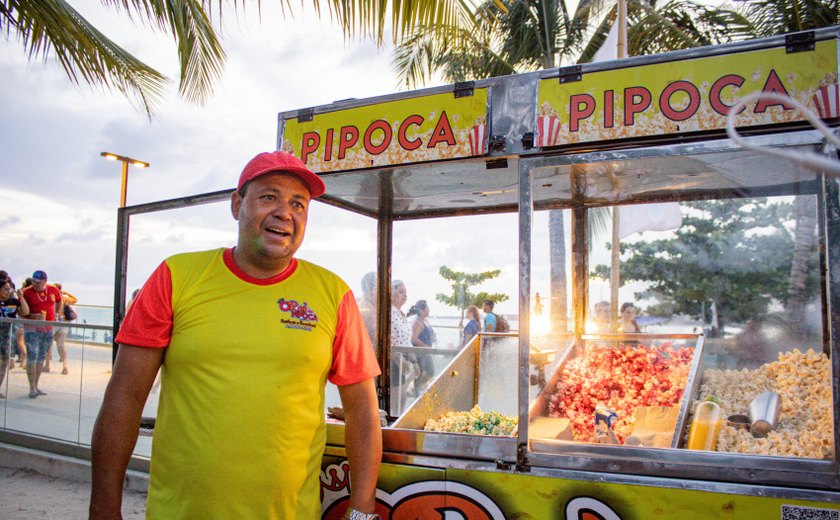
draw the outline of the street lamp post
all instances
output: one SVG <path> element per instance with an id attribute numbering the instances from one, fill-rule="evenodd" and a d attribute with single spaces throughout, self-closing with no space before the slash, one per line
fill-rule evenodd
<path id="1" fill-rule="evenodd" d="M 128 171 L 129 163 L 139 168 L 146 168 L 150 166 L 148 163 L 124 156 L 108 152 L 101 152 L 101 156 L 107 159 L 122 161 L 122 175 L 120 204 L 118 212 L 117 225 L 116 258 L 114 291 L 112 351 L 112 362 L 115 362 L 118 349 L 115 339 L 125 311 L 126 299 L 127 258 L 124 253 L 127 247 L 128 239 L 128 211 L 125 207 L 126 201 Z"/>
<path id="2" fill-rule="evenodd" d="M 135 159 L 108 152 L 101 152 L 101 156 L 107 158 L 105 159 L 120 161 L 122 162 L 122 173 L 121 188 L 120 207 L 123 208 L 126 204 L 127 183 L 128 177 L 128 169 L 129 163 L 139 168 L 148 168 L 151 164 Z"/>

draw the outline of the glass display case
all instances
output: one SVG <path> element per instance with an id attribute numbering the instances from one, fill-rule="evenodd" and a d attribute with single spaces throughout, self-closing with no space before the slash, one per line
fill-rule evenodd
<path id="1" fill-rule="evenodd" d="M 593 510 L 603 518 L 698 517 L 774 518 L 782 507 L 804 507 L 836 515 L 840 501 L 838 336 L 840 332 L 840 186 L 837 179 L 794 163 L 743 149 L 724 136 L 725 116 L 741 91 L 785 92 L 805 103 L 837 85 L 837 29 L 806 34 L 813 45 L 795 53 L 784 37 L 485 80 L 281 113 L 277 147 L 297 154 L 321 175 L 327 187 L 324 203 L 370 219 L 376 226 L 375 295 L 365 296 L 375 311 L 375 348 L 383 372 L 378 381 L 384 452 L 378 497 L 391 508 L 403 507 L 413 495 L 441 507 L 464 499 L 486 518 L 575 516 Z M 743 113 L 741 125 L 751 144 L 836 157 L 837 151 L 784 104 L 756 103 Z M 511 323 L 511 332 L 464 335 L 466 308 L 482 301 L 462 285 L 467 275 L 497 271 L 498 283 L 485 289 L 507 296 L 496 310 Z M 328 423 L 323 475 L 325 512 L 336 511 L 346 467 L 342 424 Z M 452 306 L 460 315 L 444 326 L 433 310 L 408 323 L 421 300 L 430 308 Z M 414 341 L 425 320 L 439 332 L 436 345 Z M 820 115 L 836 128 L 840 113 Z M 442 295 L 439 275 L 452 283 Z M 453 339 L 440 341 L 448 325 Z"/>

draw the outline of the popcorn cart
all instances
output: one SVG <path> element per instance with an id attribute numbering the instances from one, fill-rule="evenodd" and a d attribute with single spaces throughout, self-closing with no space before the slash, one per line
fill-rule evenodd
<path id="1" fill-rule="evenodd" d="M 383 373 L 377 386 L 386 423 L 376 511 L 384 518 L 504 518 L 633 520 L 654 518 L 835 519 L 840 515 L 840 460 L 837 453 L 840 370 L 840 185 L 835 177 L 737 146 L 725 133 L 726 116 L 741 96 L 756 92 L 783 94 L 813 109 L 830 127 L 838 125 L 838 28 L 528 73 L 280 113 L 278 147 L 296 154 L 327 183 L 325 203 L 370 221 L 376 237 L 375 345 Z M 512 333 L 480 333 L 449 348 L 430 349 L 393 343 L 391 281 L 408 256 L 428 258 L 430 278 L 442 262 L 433 251 L 396 250 L 409 226 L 443 222 L 456 229 L 463 218 L 482 240 L 463 244 L 468 255 L 493 259 L 511 255 L 514 274 Z M 835 158 L 838 152 L 789 105 L 759 99 L 737 115 L 735 124 L 750 144 Z M 340 518 L 346 507 L 350 488 L 341 421 L 329 419 L 322 477 L 323 518 Z M 617 329 L 615 295 L 623 280 L 625 300 L 631 291 L 671 323 L 636 333 Z M 642 213 L 678 207 L 676 228 L 643 227 L 661 235 L 621 235 L 625 223 L 640 223 Z M 699 404 L 717 413 L 704 432 L 714 440 L 710 449 L 688 449 Z M 431 354 L 435 371 L 424 385 L 407 381 L 403 359 Z M 765 391 L 777 395 L 770 433 L 750 427 L 767 415 L 750 405 Z M 536 291 L 553 306 L 568 301 L 540 331 Z M 596 300 L 609 300 L 612 311 L 606 329 L 597 328 L 591 309 Z M 547 264 L 557 257 L 561 276 L 548 275 Z M 541 284 L 551 278 L 566 282 L 548 292 Z"/>
<path id="2" fill-rule="evenodd" d="M 736 146 L 723 132 L 726 115 L 739 97 L 756 91 L 786 95 L 813 109 L 828 124 L 838 123 L 838 31 L 833 29 L 734 44 L 543 71 L 280 113 L 278 146 L 301 157 L 327 183 L 326 203 L 376 220 L 379 309 L 390 309 L 391 273 L 399 270 L 393 249 L 401 222 L 507 213 L 516 221 L 510 240 L 517 253 L 518 331 L 507 334 L 479 334 L 438 366 L 431 384 L 405 399 L 398 357 L 422 354 L 423 348 L 392 345 L 390 312 L 377 312 L 376 344 L 383 373 L 379 387 L 382 408 L 389 412 L 378 492 L 379 513 L 385 518 L 593 518 L 605 519 L 688 518 L 839 518 L 840 482 L 837 451 L 838 375 L 837 347 L 840 252 L 840 202 L 837 178 Z M 808 222 L 788 215 L 788 232 L 808 234 L 808 290 L 797 308 L 792 298 L 778 297 L 759 311 L 808 323 L 808 333 L 794 333 L 791 321 L 762 320 L 764 343 L 750 350 L 748 327 L 728 336 L 696 327 L 644 334 L 594 331 L 590 313 L 594 264 L 592 223 L 599 212 L 630 218 L 623 210 L 677 204 L 684 216 L 683 224 L 715 233 L 730 220 L 729 215 L 703 213 L 702 202 L 719 211 L 743 212 L 762 207 L 807 206 Z M 566 254 L 571 320 L 539 335 L 532 326 L 539 212 L 564 211 L 570 223 Z M 758 101 L 736 116 L 736 125 L 752 144 L 837 156 L 796 110 L 781 102 Z M 324 519 L 340 515 L 349 490 L 340 423 L 330 423 L 322 476 Z M 761 276 L 739 264 L 773 262 L 777 254 L 759 249 L 721 251 L 723 278 Z M 687 449 L 696 408 L 707 396 L 721 416 L 705 433 L 716 437 L 713 450 Z M 765 437 L 751 434 L 750 402 L 764 391 L 775 392 L 781 403 L 774 426 Z M 645 254 L 672 255 L 686 277 L 700 254 L 682 256 L 665 249 Z M 696 284 L 682 291 L 715 291 L 712 307 L 739 296 Z M 740 323 L 761 321 L 742 309 Z M 673 276 L 654 272 L 651 279 Z M 721 283 L 712 275 L 707 286 Z"/>

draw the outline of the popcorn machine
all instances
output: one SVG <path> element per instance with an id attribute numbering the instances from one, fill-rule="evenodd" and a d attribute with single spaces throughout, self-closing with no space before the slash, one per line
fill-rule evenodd
<path id="1" fill-rule="evenodd" d="M 299 156 L 327 183 L 326 203 L 376 221 L 378 300 L 376 345 L 383 372 L 379 385 L 381 406 L 389 415 L 377 501 L 382 518 L 418 518 L 432 514 L 462 518 L 837 518 L 840 513 L 840 460 L 837 455 L 840 365 L 837 358 L 840 298 L 840 190 L 834 177 L 736 146 L 723 132 L 726 116 L 739 97 L 754 92 L 782 93 L 812 108 L 827 124 L 838 124 L 838 29 L 833 29 L 490 79 L 280 113 L 278 146 Z M 429 383 L 406 388 L 399 357 L 427 355 L 430 351 L 392 343 L 390 285 L 394 262 L 395 223 L 465 217 L 507 214 L 515 224 L 508 236 L 489 239 L 485 255 L 510 244 L 516 256 L 515 332 L 479 334 L 437 362 Z M 534 330 L 534 288 L 542 268 L 536 219 L 550 212 L 563 212 L 567 223 L 565 256 L 570 304 L 562 321 L 539 333 Z M 837 157 L 837 153 L 785 102 L 758 100 L 737 116 L 736 124 L 752 144 Z M 592 287 L 619 270 L 626 281 L 645 281 L 636 292 L 649 300 L 650 319 L 671 319 L 670 328 L 639 333 L 616 329 L 615 316 L 605 331 L 596 329 L 590 309 L 599 296 Z M 336 518 L 349 495 L 341 423 L 329 422 L 322 475 L 324 518 Z M 641 220 L 626 209 L 650 211 L 668 204 L 679 209 L 681 224 L 654 240 L 618 238 L 621 223 Z M 715 437 L 710 449 L 689 449 L 688 439 L 698 406 L 705 402 L 721 416 L 706 432 Z M 750 431 L 751 403 L 764 392 L 776 393 L 780 405 L 772 429 Z M 615 226 L 612 240 L 592 231 L 604 217 Z M 678 316 L 700 316 L 698 324 L 680 323 Z M 597 243 L 608 253 L 598 258 Z"/>

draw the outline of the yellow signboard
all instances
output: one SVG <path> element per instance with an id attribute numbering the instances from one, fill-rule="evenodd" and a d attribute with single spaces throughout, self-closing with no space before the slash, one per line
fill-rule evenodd
<path id="1" fill-rule="evenodd" d="M 572 478 L 536 476 L 525 473 L 497 471 L 466 470 L 454 468 L 441 469 L 390 463 L 381 464 L 377 485 L 375 510 L 383 519 L 405 519 L 457 518 L 475 520 L 536 519 L 596 520 L 701 519 L 751 520 L 760 519 L 837 519 L 840 507 L 837 503 L 754 495 L 680 488 L 678 479 L 660 479 L 660 486 L 620 483 L 618 475 L 605 474 L 599 481 L 576 480 Z M 348 462 L 340 458 L 325 456 L 322 462 L 321 483 L 322 520 L 340 520 L 349 505 L 350 487 Z"/>
<path id="2" fill-rule="evenodd" d="M 725 129 L 726 115 L 739 98 L 756 91 L 787 95 L 812 109 L 824 118 L 840 118 L 838 103 L 838 53 L 836 40 L 817 42 L 815 50 L 787 54 L 784 48 L 778 48 L 715 56 L 584 74 L 580 82 L 562 83 L 556 78 L 541 80 L 538 87 L 537 106 L 537 145 L 542 147 L 647 136 Z M 737 116 L 736 125 L 742 127 L 792 122 L 804 119 L 791 105 L 774 101 L 760 101 L 750 104 Z"/>
<path id="3" fill-rule="evenodd" d="M 487 88 L 476 88 L 471 96 L 457 97 L 452 92 L 421 97 L 391 101 L 315 115 L 311 121 L 286 120 L 281 148 L 301 158 L 314 172 L 328 172 L 477 156 L 483 155 L 486 147 Z"/>

